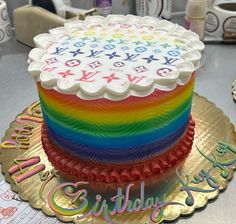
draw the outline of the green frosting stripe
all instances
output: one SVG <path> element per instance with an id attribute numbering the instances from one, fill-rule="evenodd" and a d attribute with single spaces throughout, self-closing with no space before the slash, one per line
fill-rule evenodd
<path id="1" fill-rule="evenodd" d="M 119 125 L 96 123 L 98 124 L 86 122 L 78 119 L 74 119 L 70 117 L 66 116 L 66 112 L 62 114 L 61 112 L 54 110 L 47 105 L 41 97 L 40 100 L 45 114 L 53 121 L 64 127 L 76 130 L 78 131 L 79 126 L 79 132 L 87 134 L 97 135 L 96 134 L 107 136 L 127 135 L 127 133 L 138 134 L 144 133 L 150 131 L 156 130 L 160 128 L 164 125 L 170 124 L 172 120 L 173 120 L 180 116 L 187 110 L 188 110 L 191 105 L 191 101 L 192 97 L 189 97 L 178 107 L 167 114 L 143 121 L 123 124 Z M 115 134 L 114 132 L 115 129 Z"/>

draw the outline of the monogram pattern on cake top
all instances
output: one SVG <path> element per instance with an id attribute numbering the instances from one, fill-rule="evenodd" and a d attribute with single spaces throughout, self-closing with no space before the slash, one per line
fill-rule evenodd
<path id="1" fill-rule="evenodd" d="M 52 88 L 65 93 L 73 93 L 84 99 L 89 99 L 106 98 L 114 100 L 120 100 L 126 98 L 131 95 L 136 96 L 145 96 L 151 94 L 155 89 L 166 90 L 173 90 L 178 85 L 183 85 L 189 81 L 193 72 L 199 67 L 199 63 L 204 45 L 199 41 L 199 37 L 194 33 L 186 30 L 182 27 L 165 20 L 160 20 L 150 17 L 144 17 L 111 15 L 107 17 L 95 16 L 88 17 L 85 21 L 75 21 L 68 23 L 63 27 L 56 28 L 49 31 L 49 34 L 41 34 L 35 37 L 34 40 L 37 47 L 30 52 L 29 59 L 30 64 L 29 71 L 37 81 L 40 81 L 45 88 Z"/>

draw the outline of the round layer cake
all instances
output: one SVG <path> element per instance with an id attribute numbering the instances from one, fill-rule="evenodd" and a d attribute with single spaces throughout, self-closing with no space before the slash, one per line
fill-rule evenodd
<path id="1" fill-rule="evenodd" d="M 142 179 L 148 176 L 161 173 L 185 158 L 191 149 L 194 136 L 194 123 L 190 116 L 195 74 L 193 73 L 198 67 L 204 45 L 200 41 L 196 34 L 168 21 L 147 17 L 111 15 L 105 18 L 98 16 L 89 17 L 84 21 L 76 21 L 68 23 L 63 27 L 50 30 L 48 34 L 42 34 L 35 37 L 36 48 L 31 51 L 29 57 L 30 64 L 29 71 L 36 80 L 45 123 L 42 128 L 42 144 L 49 159 L 58 170 L 81 179 L 109 182 L 118 182 Z"/>

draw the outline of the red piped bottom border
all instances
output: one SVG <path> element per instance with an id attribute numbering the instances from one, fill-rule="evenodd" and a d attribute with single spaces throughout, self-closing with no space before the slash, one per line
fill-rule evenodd
<path id="1" fill-rule="evenodd" d="M 55 144 L 48 138 L 46 126 L 45 123 L 42 127 L 42 144 L 45 152 L 49 160 L 53 165 L 56 169 L 67 175 L 79 180 L 93 181 L 97 182 L 114 183 L 119 183 L 128 181 L 141 180 L 153 175 L 163 175 L 165 171 L 169 170 L 171 167 L 175 166 L 180 162 L 187 157 L 191 150 L 194 138 L 194 133 L 195 123 L 192 117 L 189 122 L 189 125 L 185 133 L 178 143 L 173 146 L 168 150 L 164 153 L 146 161 L 133 164 L 124 165 L 110 164 L 108 165 L 84 160 L 77 157 L 69 154 Z"/>

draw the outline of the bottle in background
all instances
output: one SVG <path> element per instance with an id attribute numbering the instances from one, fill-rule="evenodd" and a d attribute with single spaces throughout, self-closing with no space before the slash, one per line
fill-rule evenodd
<path id="1" fill-rule="evenodd" d="M 106 16 L 110 14 L 111 14 L 112 8 L 112 0 L 96 0 L 95 3 L 97 8 L 100 15 Z"/>
<path id="2" fill-rule="evenodd" d="M 172 17 L 172 0 L 136 0 L 136 14 L 139 16 L 147 16 L 160 17 L 166 19 L 171 19 Z"/>
<path id="3" fill-rule="evenodd" d="M 205 27 L 205 20 L 207 4 L 207 0 L 188 0 L 186 7 L 186 14 L 185 18 L 184 25 L 186 29 L 189 29 L 198 34 L 201 41 L 204 41 Z"/>

